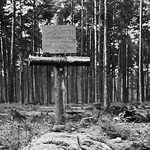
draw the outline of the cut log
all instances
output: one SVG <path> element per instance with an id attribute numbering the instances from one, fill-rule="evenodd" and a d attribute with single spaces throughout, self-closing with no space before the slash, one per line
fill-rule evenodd
<path id="1" fill-rule="evenodd" d="M 55 66 L 61 66 L 59 65 L 64 66 L 89 66 L 90 62 L 90 57 L 86 57 L 72 56 L 60 57 L 62 56 L 47 57 L 43 57 L 33 56 L 29 55 L 29 65 L 40 65 Z"/>

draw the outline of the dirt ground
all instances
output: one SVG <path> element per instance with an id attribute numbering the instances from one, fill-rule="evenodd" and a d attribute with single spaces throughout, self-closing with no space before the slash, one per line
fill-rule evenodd
<path id="1" fill-rule="evenodd" d="M 119 119 L 115 119 L 109 114 L 103 113 L 90 105 L 85 105 L 83 106 L 74 104 L 66 106 L 66 125 L 55 125 L 55 105 L 49 106 L 22 105 L 18 104 L 0 104 L 0 150 L 64 150 L 150 150 L 150 122 L 145 123 L 143 122 L 138 123 L 130 122 L 125 122 Z M 97 120 L 97 117 L 100 112 L 100 116 Z"/>

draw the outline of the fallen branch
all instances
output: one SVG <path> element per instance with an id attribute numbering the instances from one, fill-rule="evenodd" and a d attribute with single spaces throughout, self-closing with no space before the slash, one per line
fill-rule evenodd
<path id="1" fill-rule="evenodd" d="M 80 150 L 86 150 L 86 149 L 82 147 L 78 136 L 77 137 L 77 141 L 79 149 Z"/>

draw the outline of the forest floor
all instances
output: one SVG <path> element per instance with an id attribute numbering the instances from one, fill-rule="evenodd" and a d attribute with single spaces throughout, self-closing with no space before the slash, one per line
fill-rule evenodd
<path id="1" fill-rule="evenodd" d="M 124 122 L 120 120 L 116 120 L 110 115 L 106 113 L 100 113 L 100 116 L 97 121 L 97 117 L 100 111 L 88 105 L 83 106 L 74 104 L 66 106 L 66 125 L 55 125 L 55 105 L 47 106 L 24 105 L 18 104 L 0 104 L 0 150 L 150 150 L 150 123 L 146 123 L 140 122 L 141 123 L 128 122 Z"/>

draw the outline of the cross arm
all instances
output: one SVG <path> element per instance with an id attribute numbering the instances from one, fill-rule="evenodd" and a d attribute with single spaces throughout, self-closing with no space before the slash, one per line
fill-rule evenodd
<path id="1" fill-rule="evenodd" d="M 61 66 L 59 65 L 64 66 L 89 66 L 90 62 L 90 57 L 73 56 L 64 56 L 66 57 L 61 56 L 47 57 L 43 57 L 33 56 L 29 55 L 29 65 L 38 65 L 53 66 Z"/>

